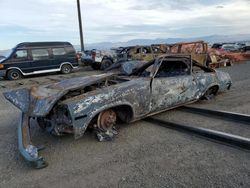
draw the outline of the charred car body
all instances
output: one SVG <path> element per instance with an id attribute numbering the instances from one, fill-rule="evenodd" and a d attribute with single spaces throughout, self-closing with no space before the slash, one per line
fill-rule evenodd
<path id="1" fill-rule="evenodd" d="M 26 89 L 15 90 L 4 93 L 5 98 L 11 102 L 22 111 L 21 121 L 18 129 L 19 145 L 19 149 L 24 158 L 33 163 L 39 168 L 46 166 L 45 161 L 38 154 L 38 148 L 32 144 L 29 133 L 30 119 L 36 119 L 39 125 L 44 129 L 55 135 L 61 135 L 70 133 L 74 134 L 75 138 L 81 138 L 88 127 L 93 128 L 96 132 L 97 136 L 100 141 L 112 139 L 117 132 L 113 126 L 118 122 L 129 123 L 163 111 L 196 101 L 203 97 L 209 98 L 218 92 L 228 90 L 232 83 L 229 75 L 226 73 L 207 68 L 192 60 L 191 56 L 181 55 L 165 55 L 153 60 L 139 66 L 128 66 L 130 62 L 122 64 L 122 71 L 86 77 L 80 77 L 62 81 L 58 83 Z M 133 61 L 133 65 L 137 63 Z"/>

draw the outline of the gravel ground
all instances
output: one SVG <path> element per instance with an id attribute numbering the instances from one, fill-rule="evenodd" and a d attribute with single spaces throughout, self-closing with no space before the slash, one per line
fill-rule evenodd
<path id="1" fill-rule="evenodd" d="M 91 132 L 87 132 L 83 138 L 75 140 L 71 136 L 57 138 L 43 132 L 38 128 L 34 128 L 33 133 L 36 143 L 44 144 L 47 148 L 40 153 L 50 163 L 46 169 L 36 170 L 29 167 L 18 153 L 17 144 L 17 127 L 19 111 L 3 98 L 1 93 L 0 101 L 0 187 L 106 187 L 246 187 L 250 187 L 250 153 L 246 151 L 209 141 L 202 138 L 157 126 L 141 121 L 120 127 L 118 137 L 112 142 L 99 143 Z M 250 114 L 250 62 L 221 69 L 231 74 L 234 84 L 229 92 L 219 95 L 214 100 L 198 102 L 193 106 L 214 109 L 219 109 Z M 250 129 L 245 125 L 237 124 L 182 112 L 178 110 L 173 110 L 156 116 L 168 120 L 206 127 L 250 137 Z M 50 75 L 36 78 L 32 77 L 18 82 L 0 81 L 0 92 L 16 87 L 30 86 L 34 84 L 50 82 L 65 78 L 61 75 Z M 65 77 L 95 74 L 94 71 L 87 70 L 74 73 Z"/>

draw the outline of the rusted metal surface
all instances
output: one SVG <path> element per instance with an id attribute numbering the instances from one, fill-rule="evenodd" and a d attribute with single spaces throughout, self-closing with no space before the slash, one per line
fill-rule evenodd
<path id="1" fill-rule="evenodd" d="M 25 159 L 31 163 L 34 167 L 38 169 L 46 167 L 48 165 L 47 162 L 45 162 L 43 158 L 38 155 L 39 148 L 38 148 L 32 144 L 31 140 L 30 131 L 30 124 L 29 126 L 30 120 L 28 114 L 21 113 L 20 119 L 18 127 L 18 147 L 20 152 Z"/>
<path id="2" fill-rule="evenodd" d="M 191 56 L 185 55 L 164 55 L 152 61 L 135 68 L 132 65 L 125 68 L 130 74 L 112 73 L 108 73 L 100 75 L 65 80 L 59 83 L 8 92 L 3 94 L 6 98 L 25 113 L 26 116 L 36 118 L 41 127 L 53 134 L 58 135 L 73 133 L 76 138 L 80 138 L 89 126 L 97 130 L 97 136 L 100 141 L 112 140 L 117 133 L 114 125 L 117 120 L 128 123 L 178 106 L 196 101 L 202 97 L 209 88 L 217 87 L 219 91 L 224 91 L 229 88 L 232 82 L 228 74 L 204 67 L 197 63 L 193 63 Z M 128 70 L 128 67 L 132 67 L 133 70 Z"/>
<path id="3" fill-rule="evenodd" d="M 225 66 L 231 66 L 235 63 L 245 61 L 250 60 L 250 54 L 246 52 L 233 52 L 225 51 L 221 49 L 214 49 L 212 48 L 208 50 L 208 54 L 209 54 L 211 58 L 211 62 L 210 66 L 214 68 L 217 68 Z"/>
<path id="4" fill-rule="evenodd" d="M 115 125 L 117 118 L 116 114 L 113 110 L 109 109 L 108 110 L 101 112 L 98 116 L 97 124 L 97 128 L 104 130 L 108 130 L 109 129 L 114 125 Z"/>
<path id="5" fill-rule="evenodd" d="M 202 65 L 207 65 L 208 48 L 208 44 L 206 42 L 202 41 L 196 41 L 194 42 L 179 43 L 171 44 L 161 44 L 160 47 L 165 53 L 172 54 L 188 54 L 192 56 L 192 59 L 196 61 Z"/>

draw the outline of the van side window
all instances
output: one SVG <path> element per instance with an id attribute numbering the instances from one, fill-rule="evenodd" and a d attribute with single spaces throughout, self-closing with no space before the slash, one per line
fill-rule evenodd
<path id="1" fill-rule="evenodd" d="M 31 49 L 33 60 L 42 60 L 49 59 L 49 54 L 47 49 L 33 49 L 32 51 Z"/>
<path id="2" fill-rule="evenodd" d="M 63 48 L 52 48 L 53 55 L 56 56 L 61 56 L 66 54 L 65 49 Z"/>
<path id="3" fill-rule="evenodd" d="M 28 56 L 27 51 L 28 50 L 17 50 L 13 57 L 15 58 L 13 59 L 27 59 Z"/>

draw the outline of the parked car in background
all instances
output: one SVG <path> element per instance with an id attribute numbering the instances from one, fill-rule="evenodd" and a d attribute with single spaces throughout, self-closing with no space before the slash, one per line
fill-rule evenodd
<path id="1" fill-rule="evenodd" d="M 87 53 L 88 52 L 83 53 L 82 60 L 83 64 L 89 65 L 95 70 L 105 70 L 113 64 L 122 62 L 135 60 L 148 62 L 146 61 L 152 60 L 160 55 L 165 54 L 165 52 L 160 49 L 159 46 L 153 45 L 145 46 L 141 46 L 137 45 L 139 46 L 134 46 L 124 47 L 114 48 L 110 51 L 105 51 L 95 50 L 95 49 L 91 51 L 91 54 Z"/>
<path id="2" fill-rule="evenodd" d="M 250 46 L 243 46 L 245 47 L 241 48 L 241 52 L 243 52 L 250 53 Z"/>
<path id="3" fill-rule="evenodd" d="M 236 44 L 225 44 L 223 45 L 222 45 L 221 49 L 227 52 L 238 52 L 240 48 L 241 47 Z"/>
<path id="4" fill-rule="evenodd" d="M 89 50 L 82 52 L 81 61 L 85 65 L 90 66 L 95 70 L 105 70 L 105 69 L 113 64 L 115 60 L 115 54 L 111 54 L 113 53 L 109 51 L 104 51 L 93 49 L 94 50 Z"/>
<path id="5" fill-rule="evenodd" d="M 78 67 L 78 61 L 75 50 L 72 45 L 68 42 L 24 42 L 26 43 L 21 43 L 14 47 L 8 56 L 4 59 L 0 60 L 0 76 L 8 78 L 10 80 L 16 80 L 21 78 L 24 76 L 39 74 L 44 73 L 56 72 L 60 72 L 64 74 L 68 74 L 74 69 Z"/>
<path id="6" fill-rule="evenodd" d="M 223 44 L 224 43 L 214 43 L 211 47 L 211 48 L 216 49 L 221 49 L 221 48 Z"/>

